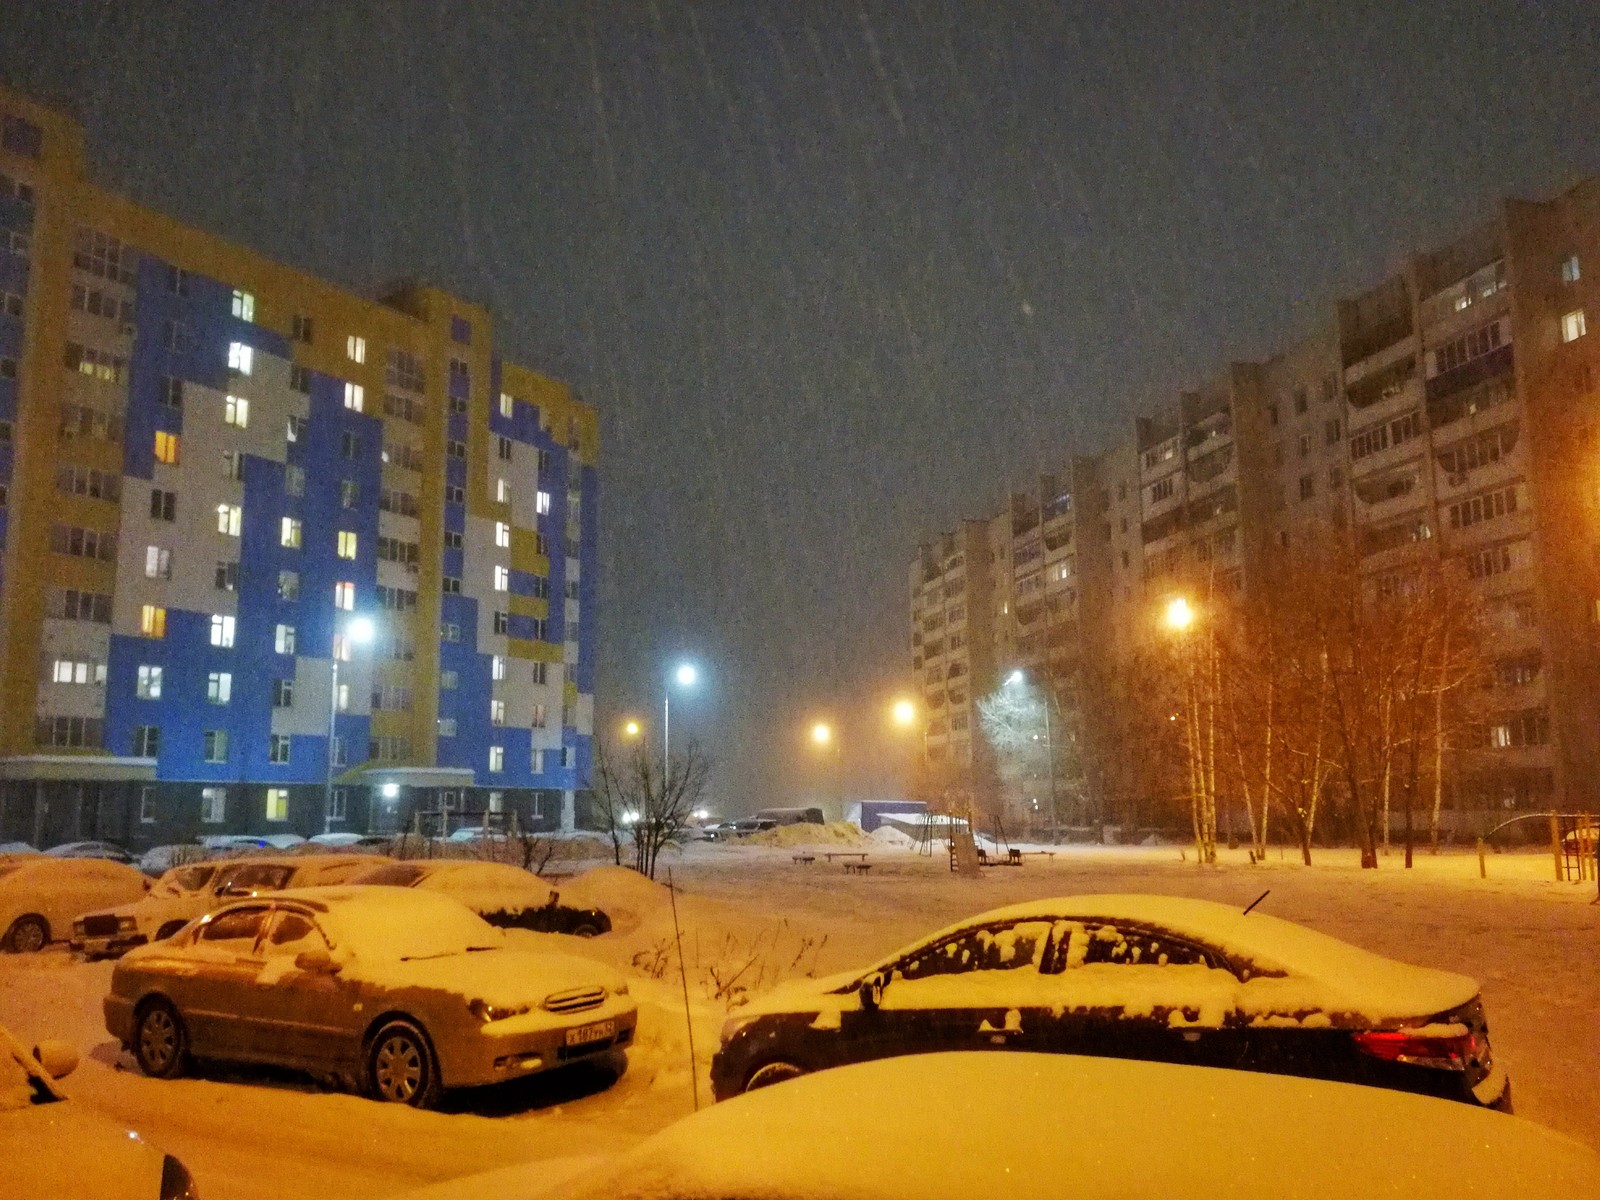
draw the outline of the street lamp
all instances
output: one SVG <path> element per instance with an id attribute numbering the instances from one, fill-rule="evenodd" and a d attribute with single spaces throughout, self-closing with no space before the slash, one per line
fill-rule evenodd
<path id="1" fill-rule="evenodd" d="M 670 776 L 670 685 L 663 693 L 663 754 L 664 758 L 663 769 Z M 680 687 L 693 688 L 698 682 L 698 670 L 693 664 L 686 662 L 678 665 L 673 672 L 671 679 Z"/>
<path id="2" fill-rule="evenodd" d="M 632 719 L 628 719 L 625 723 L 622 730 L 624 737 L 631 740 L 639 738 L 641 731 L 641 727 L 639 721 Z"/>
<path id="3" fill-rule="evenodd" d="M 1186 598 L 1180 595 L 1170 600 L 1166 606 L 1164 614 L 1164 621 L 1168 628 L 1180 634 L 1185 632 L 1194 624 L 1197 614 Z"/>
<path id="4" fill-rule="evenodd" d="M 893 704 L 891 711 L 893 722 L 903 728 L 909 728 L 916 722 L 917 710 L 915 703 L 908 699 L 900 699 Z"/>
<path id="5" fill-rule="evenodd" d="M 325 783 L 324 810 L 324 833 L 331 832 L 333 805 L 333 791 L 339 687 L 338 680 L 340 658 L 354 646 L 370 644 L 375 637 L 376 627 L 372 619 L 364 616 L 354 616 L 345 621 L 342 632 L 336 632 L 331 655 L 329 729 Z"/>

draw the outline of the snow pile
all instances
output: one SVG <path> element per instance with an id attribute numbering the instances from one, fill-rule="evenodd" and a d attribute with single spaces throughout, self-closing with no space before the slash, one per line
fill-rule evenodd
<path id="1" fill-rule="evenodd" d="M 880 826 L 870 834 L 866 835 L 869 839 L 883 845 L 906 849 L 913 848 L 917 845 L 916 839 L 900 829 L 886 824 Z"/>
<path id="2" fill-rule="evenodd" d="M 738 839 L 744 844 L 785 848 L 827 845 L 858 845 L 867 841 L 867 835 L 855 824 L 848 822 L 835 822 L 827 824 L 797 823 L 755 833 Z"/>

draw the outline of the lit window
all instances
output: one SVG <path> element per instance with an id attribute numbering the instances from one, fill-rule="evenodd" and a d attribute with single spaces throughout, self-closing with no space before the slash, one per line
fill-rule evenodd
<path id="1" fill-rule="evenodd" d="M 442 717 L 437 720 L 437 729 L 439 737 L 455 737 L 457 733 L 457 725 L 456 718 L 452 717 L 447 718 Z"/>
<path id="2" fill-rule="evenodd" d="M 159 699 L 162 693 L 163 667 L 154 665 L 139 665 L 137 671 L 136 692 L 137 698 L 153 700 Z"/>
<path id="3" fill-rule="evenodd" d="M 542 490 L 537 493 L 536 500 L 536 510 L 538 514 L 543 515 L 549 514 L 551 510 L 551 494 Z"/>
<path id="4" fill-rule="evenodd" d="M 337 554 L 341 558 L 354 560 L 357 556 L 357 533 L 350 531 L 339 531 L 337 542 Z"/>
<path id="5" fill-rule="evenodd" d="M 147 548 L 146 554 L 145 573 L 147 578 L 154 578 L 171 579 L 171 550 L 150 544 Z"/>
<path id="6" fill-rule="evenodd" d="M 230 370 L 239 375 L 248 376 L 252 374 L 253 366 L 253 347 L 242 343 L 234 342 L 229 344 L 228 357 L 228 366 Z"/>
<path id="7" fill-rule="evenodd" d="M 144 605 L 141 609 L 140 631 L 143 636 L 154 638 L 164 638 L 166 619 L 166 610 L 162 607 L 150 605 Z"/>
<path id="8" fill-rule="evenodd" d="M 242 519 L 242 510 L 238 505 L 220 504 L 216 508 L 217 518 L 217 531 L 228 536 L 238 537 L 241 533 Z"/>
<path id="9" fill-rule="evenodd" d="M 227 648 L 233 647 L 235 638 L 235 616 L 223 614 L 213 614 L 211 618 L 210 631 L 210 645 Z"/>
<path id="10" fill-rule="evenodd" d="M 201 819 L 203 823 L 216 824 L 224 821 L 226 805 L 227 789 L 218 787 L 205 787 L 201 793 Z"/>
<path id="11" fill-rule="evenodd" d="M 288 817 L 289 795 L 288 789 L 279 787 L 267 789 L 266 797 L 265 818 L 269 821 L 286 821 Z M 282 761 L 288 761 L 286 756 Z"/>
<path id="12" fill-rule="evenodd" d="M 337 711 L 344 712 L 349 711 L 350 699 L 350 685 L 346 683 L 339 683 L 335 699 Z"/>
<path id="13" fill-rule="evenodd" d="M 504 680 L 506 676 L 506 660 L 504 656 L 498 655 L 493 655 L 491 663 L 491 675 L 492 679 L 497 681 Z"/>
<path id="14" fill-rule="evenodd" d="M 508 393 L 501 393 L 499 401 L 500 412 L 503 417 L 510 418 L 513 414 L 513 399 Z"/>
<path id="15" fill-rule="evenodd" d="M 1570 343 L 1586 335 L 1586 327 L 1585 314 L 1581 308 L 1564 314 L 1561 319 L 1561 338 L 1564 343 Z"/>
<path id="16" fill-rule="evenodd" d="M 350 611 L 354 608 L 355 594 L 354 590 L 355 586 L 353 582 L 337 582 L 335 586 L 335 606 L 341 610 Z"/>
<path id="17" fill-rule="evenodd" d="M 509 547 L 511 543 L 511 530 L 509 524 L 502 522 L 495 522 L 495 543 L 497 547 Z"/>
<path id="18" fill-rule="evenodd" d="M 488 769 L 491 773 L 498 773 L 503 771 L 504 761 L 504 747 L 499 745 L 489 746 Z"/>
<path id="19" fill-rule="evenodd" d="M 247 321 L 254 321 L 254 298 L 252 294 L 238 290 L 234 290 L 232 296 L 232 316 Z"/>
<path id="20" fill-rule="evenodd" d="M 300 548 L 302 539 L 302 527 L 299 519 L 284 516 L 281 520 L 280 543 L 283 547 Z"/>
<path id="21" fill-rule="evenodd" d="M 363 337 L 352 335 L 347 338 L 347 357 L 357 363 L 364 363 L 366 359 L 366 341 Z"/>
<path id="22" fill-rule="evenodd" d="M 294 626 L 280 623 L 275 627 L 275 651 L 279 654 L 294 654 L 296 647 L 296 631 Z"/>
<path id="23" fill-rule="evenodd" d="M 506 707 L 504 700 L 492 699 L 490 703 L 490 719 L 492 725 L 501 726 L 505 725 Z"/>
<path id="24" fill-rule="evenodd" d="M 177 464 L 179 457 L 179 440 L 178 435 L 163 431 L 157 431 L 154 436 L 154 454 L 156 461 L 169 465 Z"/>
<path id="25" fill-rule="evenodd" d="M 493 585 L 495 592 L 509 592 L 509 570 L 501 565 L 495 565 Z"/>
<path id="26" fill-rule="evenodd" d="M 531 706 L 530 724 L 531 728 L 544 728 L 547 724 L 547 713 L 546 706 L 541 703 L 536 703 Z"/>
<path id="27" fill-rule="evenodd" d="M 533 749 L 531 756 L 531 770 L 534 775 L 539 775 L 544 772 L 543 749 Z"/>
<path id="28" fill-rule="evenodd" d="M 228 395 L 225 400 L 225 408 L 224 417 L 225 423 L 241 428 L 247 427 L 249 414 L 249 401 L 245 398 Z"/>
<path id="29" fill-rule="evenodd" d="M 1578 256 L 1574 254 L 1565 258 L 1561 264 L 1561 279 L 1563 283 L 1574 283 L 1579 281 L 1581 277 L 1580 265 Z"/>
<path id="30" fill-rule="evenodd" d="M 231 699 L 231 673 L 223 672 L 210 672 L 208 676 L 207 698 L 211 704 L 220 705 L 227 705 Z"/>
<path id="31" fill-rule="evenodd" d="M 364 389 L 362 385 L 346 382 L 344 388 L 344 407 L 357 412 L 364 412 Z"/>
<path id="32" fill-rule="evenodd" d="M 499 503 L 509 503 L 511 499 L 510 486 L 508 481 L 504 478 L 498 478 L 496 489 L 496 501 Z"/>

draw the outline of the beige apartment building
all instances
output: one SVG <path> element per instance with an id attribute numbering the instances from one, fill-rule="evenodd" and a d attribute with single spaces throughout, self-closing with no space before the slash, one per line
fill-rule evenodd
<path id="1" fill-rule="evenodd" d="M 1461 557 L 1499 632 L 1483 742 L 1458 749 L 1461 779 L 1450 820 L 1479 824 L 1484 810 L 1596 809 L 1600 787 L 1600 394 L 1595 391 L 1597 331 L 1586 328 L 1590 309 L 1600 322 L 1600 180 L 1586 180 L 1547 202 L 1504 201 L 1490 221 L 1438 249 L 1412 255 L 1388 280 L 1339 302 L 1308 336 L 1261 363 L 1233 363 L 1203 384 L 1135 419 L 1127 437 L 1095 456 L 1073 457 L 1002 508 L 920 547 L 911 567 L 912 666 L 926 704 L 926 778 L 946 786 L 983 762 L 976 704 L 1018 669 L 1043 682 L 1079 673 L 1103 703 L 1113 703 L 1130 650 L 1155 634 L 1165 600 L 1198 587 L 1246 590 L 1271 586 L 1272 553 L 1318 525 L 1352 526 L 1375 585 L 1419 552 Z M 1102 746 L 1103 758 L 1137 754 L 1136 747 Z M 1129 797 L 1100 797 L 1094 805 L 1128 803 Z"/>

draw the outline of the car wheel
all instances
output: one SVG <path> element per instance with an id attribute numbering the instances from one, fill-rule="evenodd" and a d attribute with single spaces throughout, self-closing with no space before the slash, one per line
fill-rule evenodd
<path id="1" fill-rule="evenodd" d="M 429 1108 L 436 1104 L 441 1091 L 436 1062 L 431 1046 L 421 1028 L 407 1020 L 394 1020 L 383 1025 L 370 1040 L 366 1060 L 366 1088 L 372 1097 L 385 1102 L 406 1104 L 414 1107 Z"/>
<path id="2" fill-rule="evenodd" d="M 572 930 L 574 936 L 586 938 L 591 938 L 599 935 L 600 930 L 591 923 L 586 922 L 579 925 Z"/>
<path id="3" fill-rule="evenodd" d="M 187 1060 L 188 1042 L 186 1029 L 180 1016 L 170 1003 L 162 998 L 147 1002 L 140 1012 L 134 1029 L 133 1048 L 135 1058 L 143 1074 L 156 1078 L 173 1078 L 182 1074 Z"/>
<path id="4" fill-rule="evenodd" d="M 168 939 L 181 930 L 187 922 L 179 920 L 169 922 L 159 928 L 154 940 L 159 941 Z"/>
<path id="5" fill-rule="evenodd" d="M 49 940 L 48 926 L 44 918 L 36 915 L 27 915 L 17 918 L 11 925 L 4 939 L 4 948 L 11 953 L 30 953 L 42 950 Z"/>
<path id="6" fill-rule="evenodd" d="M 747 1078 L 744 1091 L 748 1092 L 794 1078 L 807 1073 L 805 1068 L 791 1061 L 777 1060 L 765 1064 L 755 1069 Z"/>

